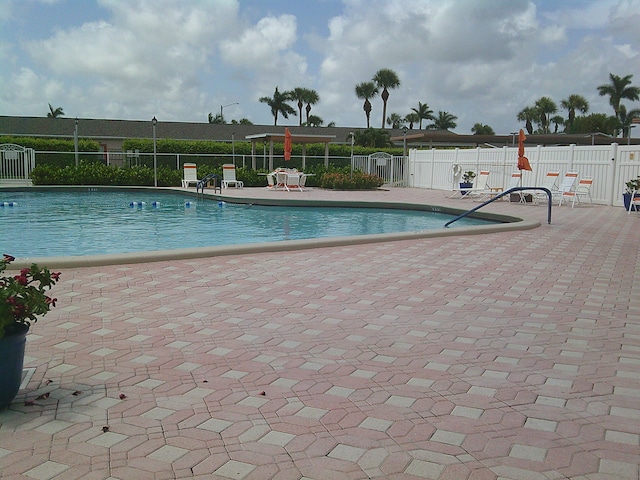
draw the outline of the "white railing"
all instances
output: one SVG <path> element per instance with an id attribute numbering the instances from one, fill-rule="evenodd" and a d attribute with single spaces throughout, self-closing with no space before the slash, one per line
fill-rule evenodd
<path id="1" fill-rule="evenodd" d="M 0 180 L 5 181 L 22 181 L 29 182 L 31 171 L 35 166 L 35 154 L 33 149 L 13 144 L 2 144 L 0 147 Z"/>
<path id="2" fill-rule="evenodd" d="M 640 175 L 640 145 L 620 145 L 615 143 L 607 146 L 587 146 L 529 147 L 525 148 L 525 155 L 529 160 L 532 171 L 523 171 L 523 186 L 538 186 L 548 171 L 559 171 L 562 176 L 568 171 L 579 171 L 579 178 L 592 177 L 594 180 L 591 192 L 595 203 L 610 205 L 622 205 L 622 196 L 626 182 Z M 408 158 L 408 185 L 412 187 L 447 190 L 452 188 L 453 176 L 453 165 L 459 165 L 463 171 L 486 169 L 490 171 L 489 186 L 507 188 L 512 173 L 517 170 L 517 147 L 498 148 L 410 150 Z"/>

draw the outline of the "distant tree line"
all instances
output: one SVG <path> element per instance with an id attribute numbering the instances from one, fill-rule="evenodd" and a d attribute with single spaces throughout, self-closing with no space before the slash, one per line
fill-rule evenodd
<path id="1" fill-rule="evenodd" d="M 635 119 L 640 119 L 640 108 L 627 109 L 622 100 L 636 101 L 640 99 L 640 88 L 631 84 L 632 75 L 620 76 L 609 73 L 609 83 L 596 87 L 600 96 L 608 96 L 615 115 L 609 116 L 603 113 L 593 113 L 586 115 L 589 110 L 589 103 L 581 94 L 571 94 L 560 102 L 560 107 L 567 112 L 566 118 L 560 114 L 557 103 L 548 96 L 542 96 L 531 105 L 523 108 L 516 116 L 518 122 L 522 122 L 528 134 L 566 133 L 571 134 L 601 132 L 616 136 L 628 137 Z M 434 112 L 427 103 L 420 102 L 405 115 L 390 113 L 387 117 L 387 108 L 390 91 L 399 87 L 402 82 L 392 69 L 384 68 L 377 71 L 371 80 L 355 84 L 355 96 L 364 101 L 362 106 L 366 119 L 367 130 L 360 132 L 357 141 L 360 145 L 381 146 L 386 143 L 384 134 L 371 131 L 372 101 L 379 93 L 383 103 L 381 131 L 385 129 L 385 124 L 392 128 L 422 129 L 424 121 L 426 130 L 450 130 L 456 128 L 458 116 L 446 111 Z M 299 116 L 299 126 L 324 126 L 324 120 L 316 115 L 311 115 L 312 106 L 319 103 L 321 97 L 315 90 L 299 87 L 282 93 L 276 85 L 273 97 L 263 96 L 258 99 L 270 108 L 276 127 L 279 117 Z M 478 122 L 470 129 L 476 135 L 491 135 L 496 134 L 491 126 Z M 227 124 L 222 112 L 215 115 L 209 112 L 208 123 Z M 63 108 L 49 105 L 48 117 L 56 118 L 64 115 Z M 252 124 L 247 118 L 232 120 L 231 124 Z M 335 122 L 330 122 L 325 126 L 335 126 Z M 294 101 L 294 107 L 288 103 Z"/>

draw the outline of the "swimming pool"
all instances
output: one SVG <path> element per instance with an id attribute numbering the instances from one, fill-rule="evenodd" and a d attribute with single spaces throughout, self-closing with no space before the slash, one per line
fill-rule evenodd
<path id="1" fill-rule="evenodd" d="M 147 190 L 117 190 L 80 189 L 72 191 L 40 190 L 32 191 L 0 191 L 0 253 L 8 253 L 20 258 L 99 255 L 205 247 L 338 237 L 347 237 L 442 229 L 450 215 L 421 211 L 372 208 L 300 207 L 263 206 L 227 203 L 211 198 L 196 198 L 188 195 Z M 487 224 L 487 220 L 468 218 L 460 221 L 460 226 Z"/>

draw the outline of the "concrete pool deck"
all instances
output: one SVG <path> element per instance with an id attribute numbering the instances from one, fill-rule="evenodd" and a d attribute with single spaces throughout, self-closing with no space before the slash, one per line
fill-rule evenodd
<path id="1" fill-rule="evenodd" d="M 59 304 L 28 334 L 25 386 L 8 410 L 0 411 L 0 478 L 166 479 L 177 478 L 301 479 L 429 478 L 452 479 L 638 479 L 640 459 L 640 296 L 632 279 L 640 263 L 640 215 L 609 206 L 554 207 L 551 226 L 546 224 L 546 207 L 495 202 L 486 210 L 542 223 L 538 228 L 478 235 L 424 238 L 283 252 L 268 252 L 150 263 L 62 269 L 62 280 L 53 290 Z M 248 196 L 418 203 L 467 208 L 477 205 L 466 199 L 448 199 L 439 191 L 397 188 L 378 192 L 276 192 L 248 189 L 224 191 L 229 199 Z"/>

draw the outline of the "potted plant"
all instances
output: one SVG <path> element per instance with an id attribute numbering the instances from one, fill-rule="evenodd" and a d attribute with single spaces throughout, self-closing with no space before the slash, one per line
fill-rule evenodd
<path id="1" fill-rule="evenodd" d="M 9 405 L 18 392 L 22 379 L 22 372 L 27 333 L 31 324 L 36 322 L 39 316 L 45 315 L 55 304 L 57 300 L 46 294 L 59 279 L 60 273 L 52 272 L 47 268 L 42 268 L 35 264 L 28 268 L 24 268 L 14 275 L 4 275 L 7 266 L 16 258 L 5 254 L 0 261 L 0 409 L 4 408 Z"/>
<path id="2" fill-rule="evenodd" d="M 464 172 L 462 177 L 462 181 L 460 184 L 460 188 L 462 192 L 462 195 L 464 195 L 468 192 L 464 190 L 472 189 L 473 185 L 473 180 L 476 176 L 476 173 L 473 171 L 467 171 L 465 172 Z"/>
<path id="3" fill-rule="evenodd" d="M 635 195 L 636 198 L 640 197 L 640 175 L 635 179 L 633 179 L 625 183 L 626 189 L 623 195 L 624 204 L 625 210 L 629 211 L 629 207 L 631 202 L 631 196 L 635 190 L 637 192 Z M 635 204 L 632 208 L 632 210 L 636 210 L 637 206 Z"/>

